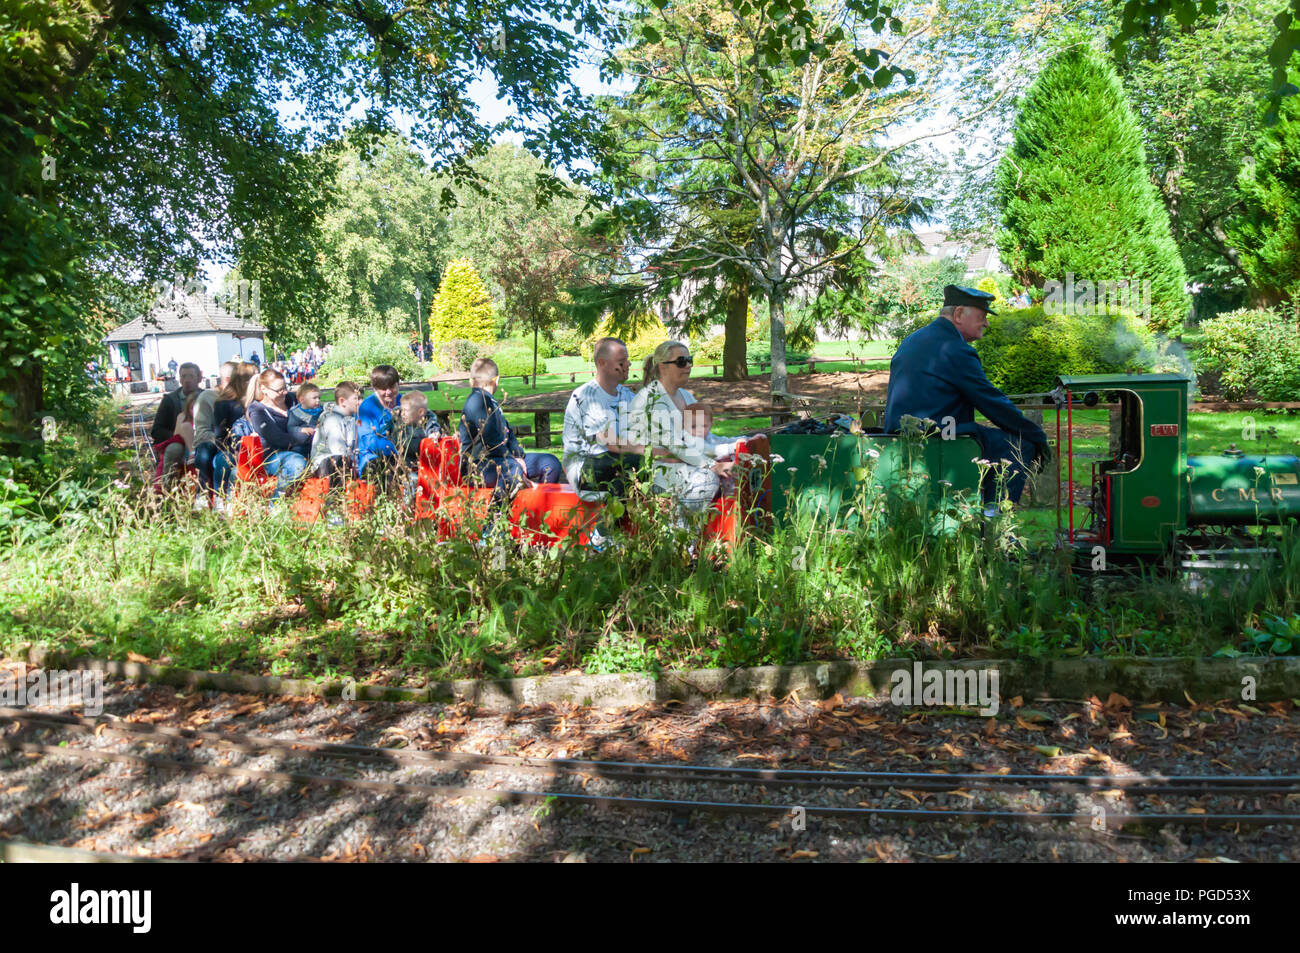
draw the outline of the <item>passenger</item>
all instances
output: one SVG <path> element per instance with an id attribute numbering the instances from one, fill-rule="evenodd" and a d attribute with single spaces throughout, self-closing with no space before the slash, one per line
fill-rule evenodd
<path id="1" fill-rule="evenodd" d="M 356 415 L 362 402 L 360 385 L 350 381 L 342 381 L 334 387 L 335 401 L 323 405 L 311 449 L 311 466 L 315 477 L 330 479 L 331 487 L 340 485 L 346 476 L 354 472 L 357 447 L 357 426 Z"/>
<path id="2" fill-rule="evenodd" d="M 734 460 L 734 442 L 727 442 L 713 435 L 712 430 L 714 415 L 712 408 L 705 404 L 697 402 L 688 406 L 682 411 L 685 427 L 690 434 L 715 450 L 720 446 L 724 447 L 723 456 L 718 459 Z M 733 475 L 719 476 L 719 488 L 721 495 L 728 496 L 734 491 L 735 482 Z"/>
<path id="3" fill-rule="evenodd" d="M 533 483 L 557 483 L 563 473 L 558 458 L 548 453 L 525 453 L 494 396 L 499 386 L 499 371 L 495 362 L 488 358 L 477 358 L 471 367 L 470 374 L 471 391 L 465 403 L 458 432 L 462 450 L 462 470 L 478 477 L 484 486 L 498 489 L 493 498 L 499 500 L 512 497 L 517 490 Z"/>
<path id="4" fill-rule="evenodd" d="M 623 384 L 629 375 L 630 364 L 626 345 L 619 338 L 607 337 L 597 341 L 594 351 L 595 377 L 572 392 L 565 411 L 563 430 L 564 471 L 569 482 L 579 491 L 625 497 L 628 485 L 642 461 L 643 447 L 630 441 L 627 436 L 628 414 L 635 394 Z"/>
<path id="5" fill-rule="evenodd" d="M 310 437 L 295 439 L 289 428 L 288 389 L 283 375 L 273 370 L 266 370 L 253 379 L 250 392 L 254 399 L 248 405 L 247 417 L 263 445 L 264 469 L 267 475 L 277 478 L 273 499 L 280 497 L 307 467 L 307 455 L 310 451 Z"/>
<path id="6" fill-rule="evenodd" d="M 370 382 L 374 392 L 362 402 L 357 416 L 358 444 L 358 473 L 364 479 L 387 483 L 387 476 L 378 477 L 376 468 L 390 468 L 396 460 L 397 450 L 391 439 L 394 411 L 400 406 L 401 396 L 398 391 L 399 374 L 392 365 L 378 365 L 370 372 Z"/>
<path id="7" fill-rule="evenodd" d="M 442 429 L 437 416 L 429 411 L 427 396 L 419 391 L 412 391 L 407 394 L 399 409 L 400 413 L 399 420 L 394 427 L 394 442 L 401 456 L 407 464 L 414 467 L 418 465 L 420 443 L 426 438 L 438 438 L 442 436 Z"/>
<path id="8" fill-rule="evenodd" d="M 175 431 L 171 437 L 155 447 L 155 451 L 161 450 L 155 473 L 155 489 L 159 492 L 172 488 L 185 473 L 185 465 L 193 461 L 194 433 L 193 415 L 196 401 L 199 395 L 196 391 L 188 397 L 181 414 L 175 425 Z M 168 465 L 168 460 L 175 460 L 174 465 Z"/>
<path id="9" fill-rule="evenodd" d="M 322 411 L 319 385 L 304 383 L 297 387 L 295 394 L 296 401 L 289 414 L 291 431 L 299 435 L 314 437 L 317 423 Z"/>
<path id="10" fill-rule="evenodd" d="M 155 445 L 164 445 L 163 472 L 171 473 L 184 464 L 184 451 L 181 444 L 168 441 L 174 434 L 177 420 L 189 397 L 198 392 L 201 375 L 200 368 L 195 363 L 187 362 L 180 365 L 178 375 L 180 387 L 164 396 L 155 415 L 150 431 L 150 437 Z"/>
<path id="11" fill-rule="evenodd" d="M 194 504 L 196 509 L 207 508 L 210 494 L 214 486 L 214 461 L 220 453 L 216 436 L 216 406 L 219 395 L 229 384 L 238 364 L 233 361 L 227 361 L 220 366 L 217 387 L 200 391 L 194 407 L 194 462 L 199 474 L 200 488 Z"/>
<path id="12" fill-rule="evenodd" d="M 720 489 L 720 479 L 731 475 L 734 462 L 723 458 L 734 454 L 735 446 L 712 437 L 702 439 L 693 435 L 685 426 L 683 410 L 697 401 L 683 386 L 689 379 L 693 362 L 685 345 L 676 341 L 666 341 L 657 347 L 644 366 L 644 384 L 631 404 L 629 438 L 654 450 L 654 485 L 659 491 L 673 495 L 687 511 L 700 512 L 708 507 Z"/>
<path id="13" fill-rule="evenodd" d="M 946 418 L 954 421 L 956 434 L 973 436 L 981 443 L 984 458 L 1010 464 L 1005 489 L 1012 502 L 1018 502 L 1034 462 L 1051 459 L 1046 436 L 1040 426 L 1027 419 L 1000 390 L 988 381 L 978 355 L 969 342 L 980 339 L 987 325 L 993 295 L 971 288 L 949 285 L 944 288 L 944 305 L 938 318 L 902 340 L 891 362 L 884 426 L 886 433 L 899 433 L 903 416 L 932 420 L 942 428 Z M 987 515 L 994 515 L 998 492 L 996 476 L 991 470 L 985 474 L 981 488 Z M 976 409 L 997 427 L 984 427 L 973 422 Z"/>
<path id="14" fill-rule="evenodd" d="M 213 481 L 215 490 L 222 495 L 226 493 L 236 476 L 238 447 L 241 436 L 253 434 L 246 415 L 246 396 L 258 372 L 257 366 L 251 362 L 244 362 L 237 365 L 227 386 L 218 393 L 213 415 L 213 430 L 218 452 L 213 461 Z M 216 508 L 222 508 L 219 499 Z"/>

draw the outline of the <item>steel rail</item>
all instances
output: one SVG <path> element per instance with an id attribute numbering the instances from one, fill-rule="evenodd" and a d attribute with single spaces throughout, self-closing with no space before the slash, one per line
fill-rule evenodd
<path id="1" fill-rule="evenodd" d="M 1135 797 L 1162 794 L 1185 796 L 1270 796 L 1300 792 L 1300 776 L 1159 776 L 1117 777 L 1102 775 L 998 775 L 988 771 L 938 775 L 932 772 L 840 771 L 712 766 L 705 764 L 666 764 L 533 758 L 442 751 L 373 748 L 367 745 L 346 745 L 323 741 L 299 741 L 130 722 L 0 708 L 0 723 L 24 722 L 88 733 L 103 728 L 148 742 L 154 735 L 165 741 L 210 741 L 259 757 L 278 749 L 299 757 L 335 758 L 380 766 L 437 767 L 446 762 L 455 772 L 510 771 L 556 776 L 589 775 L 608 780 L 643 781 L 690 781 L 752 787 L 890 788 L 944 792 L 966 788 L 1009 792 L 1030 789 L 1067 793 L 1083 790 L 1120 790 Z"/>
<path id="2" fill-rule="evenodd" d="M 145 739 L 154 734 L 170 741 L 209 741 L 252 754 L 265 755 L 270 748 L 301 756 L 315 755 L 380 765 L 445 763 L 458 766 L 457 771 L 513 770 L 527 773 L 588 774 L 608 779 L 642 781 L 688 780 L 704 783 L 845 788 L 866 787 L 896 787 L 911 790 L 949 791 L 960 788 L 1019 790 L 1029 786 L 1057 790 L 1081 788 L 1100 790 L 1120 789 L 1135 794 L 1257 794 L 1300 793 L 1300 775 L 1267 776 L 1175 776 L 1145 775 L 1124 777 L 1090 775 L 998 774 L 987 772 L 945 773 L 753 768 L 707 765 L 555 759 L 411 749 L 382 748 L 308 740 L 295 740 L 163 726 L 102 717 L 96 719 L 0 708 L 0 722 L 26 722 L 82 731 L 108 730 Z"/>
<path id="3" fill-rule="evenodd" d="M 534 791 L 401 783 L 292 772 L 258 770 L 222 765 L 181 761 L 126 753 L 22 742 L 9 738 L 0 740 L 9 750 L 88 761 L 109 761 L 184 772 L 197 772 L 255 780 L 372 791 L 381 793 L 430 798 L 482 797 L 511 803 L 561 801 L 581 805 L 620 808 L 665 810 L 678 814 L 698 810 L 718 813 L 790 815 L 798 806 L 808 815 L 847 818 L 876 816 L 903 820 L 1010 821 L 1037 823 L 1070 822 L 1091 825 L 1095 815 L 1088 813 L 996 811 L 823 806 L 687 800 L 594 795 L 564 791 Z M 1214 823 L 1239 825 L 1300 824 L 1300 814 L 1106 814 L 1107 825 L 1123 826 L 1133 824 L 1201 824 Z"/>

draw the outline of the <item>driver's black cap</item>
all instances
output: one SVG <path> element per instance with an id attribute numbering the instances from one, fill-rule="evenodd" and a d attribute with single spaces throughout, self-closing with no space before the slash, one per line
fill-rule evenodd
<path id="1" fill-rule="evenodd" d="M 977 289 L 963 286 L 948 285 L 943 288 L 944 307 L 967 306 L 980 308 L 990 314 L 997 314 L 990 307 L 996 296 Z"/>

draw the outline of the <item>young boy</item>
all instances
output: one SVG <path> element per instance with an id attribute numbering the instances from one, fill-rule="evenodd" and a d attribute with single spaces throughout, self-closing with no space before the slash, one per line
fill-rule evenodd
<path id="1" fill-rule="evenodd" d="M 380 468 L 396 459 L 397 449 L 390 439 L 393 421 L 393 414 L 401 404 L 401 396 L 398 390 L 400 376 L 392 365 L 378 365 L 371 370 L 370 382 L 374 392 L 364 400 L 358 413 L 358 472 L 362 479 L 369 480 L 383 479 L 371 471 L 372 464 Z"/>
<path id="2" fill-rule="evenodd" d="M 393 440 L 399 454 L 413 467 L 418 465 L 419 448 L 423 439 L 427 437 L 437 438 L 443 435 L 438 417 L 429 411 L 427 396 L 418 390 L 407 393 L 399 407 L 399 419 L 394 421 Z"/>
<path id="3" fill-rule="evenodd" d="M 480 481 L 483 486 L 497 489 L 494 499 L 498 501 L 511 498 L 520 487 L 533 483 L 559 483 L 563 473 L 559 460 L 549 453 L 525 453 L 508 423 L 495 396 L 499 386 L 499 370 L 497 364 L 489 358 L 480 357 L 473 362 L 470 371 L 471 392 L 465 402 L 458 431 L 462 457 L 462 472 Z"/>
<path id="4" fill-rule="evenodd" d="M 350 381 L 341 381 L 335 388 L 335 401 L 322 407 L 311 449 L 311 467 L 315 477 L 331 479 L 331 486 L 337 486 L 346 474 L 352 472 L 357 451 L 357 426 L 356 415 L 361 404 L 361 387 Z M 314 394 L 319 403 L 319 387 Z"/>
<path id="5" fill-rule="evenodd" d="M 303 383 L 296 389 L 296 401 L 287 414 L 291 438 L 296 441 L 301 440 L 306 436 L 314 436 L 318 421 L 322 413 L 320 390 L 319 386 L 313 383 Z"/>

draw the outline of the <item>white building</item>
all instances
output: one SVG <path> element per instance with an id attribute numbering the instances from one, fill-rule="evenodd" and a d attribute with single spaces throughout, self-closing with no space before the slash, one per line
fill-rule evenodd
<path id="1" fill-rule="evenodd" d="M 915 231 L 915 236 L 922 247 L 924 256 L 933 259 L 950 257 L 962 260 L 966 267 L 966 279 L 985 272 L 1005 272 L 996 246 L 976 244 L 951 237 L 946 231 Z"/>
<path id="2" fill-rule="evenodd" d="M 229 360 L 249 360 L 255 353 L 260 361 L 265 358 L 265 327 L 225 307 L 218 296 L 207 294 L 173 298 L 164 305 L 113 330 L 104 340 L 112 367 L 123 377 L 128 369 L 132 381 L 152 381 L 166 374 L 172 360 L 178 365 L 190 362 L 198 365 L 204 377 L 215 377 L 222 363 Z"/>

